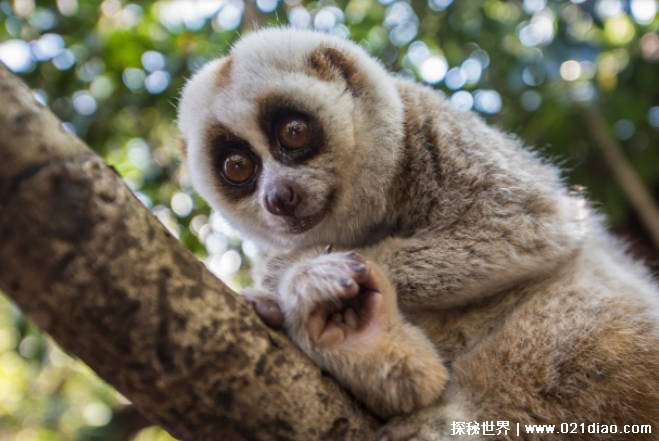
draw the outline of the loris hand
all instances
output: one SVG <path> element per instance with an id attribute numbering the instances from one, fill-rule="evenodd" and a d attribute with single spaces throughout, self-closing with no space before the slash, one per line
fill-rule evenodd
<path id="1" fill-rule="evenodd" d="M 321 255 L 311 259 L 299 261 L 287 270 L 279 283 L 278 296 L 288 332 L 301 349 L 323 368 L 330 372 L 372 410 L 383 417 L 409 412 L 432 402 L 442 390 L 448 378 L 448 374 L 433 346 L 420 329 L 406 322 L 398 310 L 395 291 L 382 270 L 374 263 L 353 252 L 338 252 Z"/>
<path id="2" fill-rule="evenodd" d="M 276 296 L 266 291 L 255 288 L 247 288 L 240 291 L 240 294 L 248 300 L 253 306 L 255 311 L 264 323 L 274 329 L 278 329 L 282 327 L 284 322 L 284 317 L 277 300 Z"/>
<path id="3" fill-rule="evenodd" d="M 310 260 L 298 262 L 285 273 L 279 285 L 280 304 L 285 316 L 286 324 L 294 339 L 306 350 L 320 349 L 327 350 L 339 345 L 373 347 L 378 335 L 399 318 L 394 291 L 376 264 L 366 260 L 357 253 L 336 252 L 322 255 Z"/>

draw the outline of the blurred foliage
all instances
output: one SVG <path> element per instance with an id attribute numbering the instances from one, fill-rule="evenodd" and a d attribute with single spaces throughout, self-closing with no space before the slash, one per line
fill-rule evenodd
<path id="1" fill-rule="evenodd" d="M 659 33 L 657 0 L 475 1 L 431 0 L 325 0 L 306 2 L 299 0 L 174 0 L 170 1 L 0 0 L 0 59 L 32 86 L 38 99 L 47 105 L 78 135 L 117 169 L 137 195 L 179 239 L 208 264 L 211 270 L 236 287 L 247 281 L 247 260 L 254 247 L 239 240 L 228 225 L 192 192 L 186 176 L 179 168 L 177 133 L 174 126 L 176 97 L 185 80 L 206 61 L 226 52 L 237 36 L 260 26 L 289 23 L 299 27 L 309 27 L 355 39 L 393 71 L 421 80 L 445 92 L 458 108 L 479 111 L 488 121 L 520 136 L 526 143 L 536 146 L 566 168 L 569 183 L 585 187 L 592 201 L 606 213 L 613 227 L 630 231 L 641 244 L 645 238 L 626 199 L 586 127 L 579 107 L 586 104 L 600 109 L 631 162 L 654 195 L 659 194 Z M 104 440 L 133 438 L 141 441 L 170 439 L 158 428 L 122 428 L 127 401 L 95 377 L 82 363 L 72 360 L 37 331 L 9 301 L 0 296 L 0 440 Z"/>

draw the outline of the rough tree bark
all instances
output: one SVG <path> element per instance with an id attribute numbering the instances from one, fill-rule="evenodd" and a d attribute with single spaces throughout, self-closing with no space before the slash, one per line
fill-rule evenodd
<path id="1" fill-rule="evenodd" d="M 78 356 L 134 403 L 144 414 L 179 438 L 191 440 L 370 440 L 377 422 L 309 361 L 281 334 L 267 329 L 254 314 L 250 306 L 208 272 L 200 262 L 170 235 L 130 192 L 117 175 L 79 140 L 65 131 L 55 116 L 36 102 L 30 90 L 4 68 L 0 69 L 0 286 L 36 324 L 51 335 L 63 348 Z"/>

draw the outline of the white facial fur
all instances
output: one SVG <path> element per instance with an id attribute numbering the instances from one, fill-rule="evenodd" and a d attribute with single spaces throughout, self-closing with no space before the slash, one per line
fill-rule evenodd
<path id="1" fill-rule="evenodd" d="M 188 152 L 187 165 L 193 184 L 199 193 L 236 228 L 251 239 L 278 249 L 294 249 L 331 243 L 343 246 L 352 246 L 364 238 L 368 229 L 381 221 L 386 213 L 386 192 L 396 171 L 403 136 L 402 107 L 392 79 L 380 65 L 369 57 L 355 44 L 332 36 L 301 30 L 273 28 L 259 31 L 241 39 L 228 56 L 208 63 L 185 85 L 179 108 L 179 124 Z M 301 164 L 285 165 L 273 157 L 259 120 L 260 107 L 266 98 L 275 94 L 300 104 L 317 118 L 325 135 L 326 147 L 322 153 Z M 261 168 L 255 191 L 248 196 L 235 200 L 227 197 L 218 183 L 218 173 L 211 159 L 207 133 L 217 122 L 227 128 L 236 136 L 248 142 L 253 152 L 260 158 Z M 264 192 L 278 179 L 290 179 L 304 189 L 306 197 L 297 215 L 306 216 L 327 209 L 326 213 L 317 225 L 301 233 L 292 232 L 288 221 L 267 211 L 264 206 Z M 340 77 L 328 80 L 315 76 L 309 64 L 309 57 L 320 47 L 337 49 L 345 57 L 362 79 L 359 94 L 352 93 L 345 79 Z M 373 194 L 373 187 L 382 188 L 381 194 Z"/>

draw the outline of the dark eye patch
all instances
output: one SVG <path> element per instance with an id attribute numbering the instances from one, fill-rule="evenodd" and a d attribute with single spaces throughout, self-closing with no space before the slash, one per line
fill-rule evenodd
<path id="1" fill-rule="evenodd" d="M 259 124 L 268 141 L 270 150 L 274 158 L 285 165 L 291 166 L 302 164 L 325 150 L 326 146 L 326 138 L 322 125 L 317 117 L 310 110 L 286 96 L 270 95 L 259 101 Z M 294 119 L 303 120 L 307 126 L 309 139 L 301 147 L 291 148 L 281 141 L 281 126 Z"/>
<path id="2" fill-rule="evenodd" d="M 247 141 L 235 135 L 222 124 L 217 123 L 210 128 L 206 135 L 206 141 L 207 149 L 217 182 L 221 190 L 228 198 L 236 200 L 246 197 L 255 191 L 261 167 L 260 157 L 255 153 Z M 249 166 L 249 173 L 235 169 L 237 163 L 236 158 L 241 158 L 242 164 Z M 228 165 L 232 165 L 234 169 L 232 173 Z"/>

